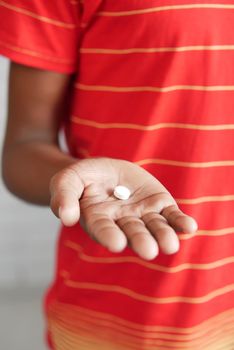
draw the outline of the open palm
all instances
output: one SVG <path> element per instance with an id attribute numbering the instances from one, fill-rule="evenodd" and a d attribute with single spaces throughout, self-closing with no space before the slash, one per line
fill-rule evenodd
<path id="1" fill-rule="evenodd" d="M 140 257 L 149 260 L 156 257 L 160 248 L 165 254 L 173 254 L 179 250 L 179 241 L 176 231 L 180 231 L 188 233 L 196 231 L 197 225 L 194 219 L 181 212 L 173 198 L 163 185 L 154 177 L 142 168 L 130 162 L 126 161 L 107 158 L 96 158 L 79 161 L 70 167 L 55 175 L 52 180 L 51 189 L 52 196 L 51 207 L 55 214 L 59 216 L 65 225 L 73 225 L 80 219 L 81 224 L 89 235 L 112 252 L 121 252 L 128 243 Z M 114 188 L 119 185 L 123 185 L 130 189 L 131 195 L 128 200 L 119 200 L 113 196 Z"/>

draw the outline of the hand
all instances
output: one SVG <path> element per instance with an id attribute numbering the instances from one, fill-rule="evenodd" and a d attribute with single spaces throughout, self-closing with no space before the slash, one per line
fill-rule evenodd
<path id="1" fill-rule="evenodd" d="M 51 208 L 66 226 L 71 226 L 77 223 L 79 219 L 84 229 L 90 236 L 112 252 L 120 252 L 129 244 L 136 253 L 144 259 L 149 260 L 153 259 L 158 255 L 159 249 L 166 254 L 176 253 L 179 249 L 179 241 L 176 231 L 187 233 L 194 233 L 197 229 L 197 224 L 194 219 L 184 214 L 178 207 L 174 199 L 162 184 L 147 171 L 135 164 L 127 161 L 107 158 L 93 158 L 81 160 L 56 174 L 51 181 Z M 129 200 L 118 200 L 113 195 L 114 188 L 118 185 L 122 185 L 130 188 L 131 194 Z"/>

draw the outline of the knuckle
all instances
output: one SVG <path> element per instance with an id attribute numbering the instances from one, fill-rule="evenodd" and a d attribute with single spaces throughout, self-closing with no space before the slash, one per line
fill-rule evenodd
<path id="1" fill-rule="evenodd" d="M 97 218 L 93 220 L 92 221 L 92 217 L 91 220 L 89 222 L 90 225 L 97 226 L 102 226 L 100 227 L 106 226 L 107 220 L 106 218 Z"/>
<path id="2" fill-rule="evenodd" d="M 163 192 L 158 195 L 160 195 L 160 199 L 165 203 L 167 203 L 168 207 L 170 205 L 175 205 L 176 203 L 174 199 L 169 192 Z"/>
<path id="3" fill-rule="evenodd" d="M 130 218 L 125 218 L 121 220 L 120 226 L 124 229 L 128 229 L 132 227 L 133 226 L 135 228 L 141 226 L 141 227 L 144 226 L 143 222 L 139 218 L 135 218 L 129 217 Z"/>
<path id="4" fill-rule="evenodd" d="M 142 219 L 147 222 L 147 224 L 152 221 L 157 220 L 161 218 L 161 215 L 156 212 L 151 211 L 146 213 L 142 216 Z"/>
<path id="5" fill-rule="evenodd" d="M 139 231 L 133 231 L 135 232 L 131 235 L 130 239 L 133 240 L 143 237 L 144 238 L 148 238 L 148 236 L 147 232 Z"/>
<path id="6" fill-rule="evenodd" d="M 164 217 L 160 214 L 153 212 L 149 212 L 142 217 L 147 227 L 153 228 L 154 227 L 156 228 L 158 225 L 167 224 L 167 221 L 165 217 Z"/>
<path id="7" fill-rule="evenodd" d="M 56 190 L 54 189 L 61 187 L 64 183 L 64 178 L 63 173 L 62 175 L 60 171 L 59 173 L 57 173 L 51 178 L 50 183 L 50 189 L 52 192 Z"/>
<path id="8" fill-rule="evenodd" d="M 161 193 L 157 193 L 154 197 L 154 201 L 153 205 L 155 209 L 156 212 L 160 213 L 164 208 L 169 206 L 173 204 L 174 206 L 174 200 L 172 196 L 171 196 L 169 192 L 159 192 Z"/>
<path id="9" fill-rule="evenodd" d="M 97 228 L 94 232 L 95 235 L 100 235 L 101 233 L 101 235 L 105 233 L 107 232 L 105 231 L 109 231 L 113 230 L 113 226 L 109 224 L 109 225 L 107 224 L 103 226 Z"/>
<path id="10" fill-rule="evenodd" d="M 56 188 L 61 190 L 66 187 L 69 186 L 73 188 L 76 182 L 75 180 L 77 177 L 77 175 L 74 169 L 70 168 L 67 168 L 60 171 L 53 176 L 50 181 L 50 187 L 51 191 L 54 191 Z"/>
<path id="11" fill-rule="evenodd" d="M 180 214 L 181 214 L 181 212 L 178 207 L 177 205 L 173 204 L 174 205 L 169 205 L 162 211 L 162 215 L 165 215 L 169 217 L 174 216 Z"/>
<path id="12" fill-rule="evenodd" d="M 167 222 L 165 218 L 160 215 L 160 216 L 156 218 L 152 218 L 147 221 L 147 226 L 152 226 L 150 227 L 154 226 L 156 227 L 160 224 L 166 224 Z"/>
<path id="13" fill-rule="evenodd" d="M 156 234 L 160 237 L 159 238 L 163 236 L 163 237 L 167 236 L 171 236 L 173 235 L 174 237 L 175 233 L 175 232 L 172 227 L 168 226 L 163 227 L 159 228 L 156 230 Z"/>
<path id="14" fill-rule="evenodd" d="M 111 226 L 108 220 L 109 219 L 103 218 L 97 217 L 97 218 L 90 216 L 89 218 L 87 215 L 85 222 L 86 220 L 86 225 L 89 231 L 95 232 L 95 234 L 104 228 L 108 226 L 110 227 Z"/>

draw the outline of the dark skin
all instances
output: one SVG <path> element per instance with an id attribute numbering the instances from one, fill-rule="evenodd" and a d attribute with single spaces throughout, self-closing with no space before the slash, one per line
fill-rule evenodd
<path id="1" fill-rule="evenodd" d="M 197 231 L 197 225 L 194 219 L 184 214 L 178 207 L 174 199 L 162 184 L 144 169 L 135 164 L 126 161 L 107 158 L 95 158 L 80 160 L 75 159 L 61 151 L 58 144 L 58 132 L 61 114 L 66 106 L 67 96 L 71 82 L 71 76 L 27 67 L 12 63 L 10 72 L 8 121 L 3 154 L 3 174 L 4 180 L 9 190 L 19 197 L 32 203 L 44 205 L 50 205 L 53 212 L 66 226 L 71 226 L 77 223 L 79 219 L 83 227 L 91 237 L 113 252 L 122 251 L 128 243 L 136 253 L 144 259 L 149 260 L 155 258 L 160 250 L 166 254 L 173 254 L 179 250 L 179 241 L 176 231 L 191 233 Z M 118 185 L 126 185 L 132 193 L 129 199 L 125 201 L 119 200 L 113 197 L 113 188 Z"/>

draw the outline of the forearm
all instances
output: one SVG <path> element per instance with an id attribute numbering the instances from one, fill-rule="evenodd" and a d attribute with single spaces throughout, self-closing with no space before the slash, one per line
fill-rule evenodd
<path id="1" fill-rule="evenodd" d="M 3 179 L 8 189 L 16 196 L 24 200 L 35 204 L 44 205 L 49 205 L 50 201 L 50 194 L 49 187 L 50 181 L 53 175 L 64 168 L 76 162 L 77 160 L 68 155 L 63 153 L 56 144 L 54 144 L 38 141 L 28 142 L 20 143 L 4 150 L 3 155 Z"/>

